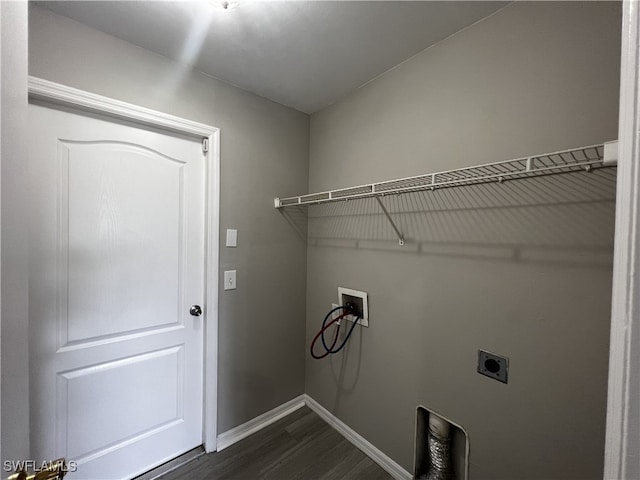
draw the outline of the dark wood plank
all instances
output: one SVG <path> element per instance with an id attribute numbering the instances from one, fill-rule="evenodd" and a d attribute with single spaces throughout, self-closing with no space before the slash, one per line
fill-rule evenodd
<path id="1" fill-rule="evenodd" d="M 204 455 L 177 469 L 162 476 L 161 480 L 267 480 L 388 480 L 393 478 L 368 457 L 349 442 L 307 407 L 303 407 L 275 423 L 220 452 Z"/>

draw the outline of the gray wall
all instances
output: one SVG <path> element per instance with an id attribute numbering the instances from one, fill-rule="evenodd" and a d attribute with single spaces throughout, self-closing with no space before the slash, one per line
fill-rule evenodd
<path id="1" fill-rule="evenodd" d="M 303 392 L 304 294 L 307 290 L 307 345 L 340 285 L 369 291 L 371 329 L 356 332 L 347 353 L 322 362 L 306 361 L 306 392 L 410 471 L 416 406 L 422 403 L 466 427 L 471 439 L 471 478 L 601 478 L 603 457 L 615 172 L 609 171 L 387 199 L 409 241 L 405 248 L 396 247 L 392 231 L 371 201 L 310 208 L 308 253 L 298 233 L 307 229 L 304 216 L 282 216 L 271 207 L 271 198 L 307 190 L 308 117 L 200 74 L 187 73 L 173 90 L 181 70 L 171 61 L 35 7 L 30 18 L 30 74 L 220 127 L 222 134 L 221 230 L 239 228 L 239 249 L 221 249 L 221 269 L 237 268 L 239 290 L 220 295 L 220 340 L 219 429 L 223 432 Z M 342 101 L 312 117 L 308 188 L 312 191 L 511 158 L 610 140 L 616 138 L 620 10 L 618 3 L 517 3 L 411 59 Z M 511 360 L 510 382 L 506 386 L 474 373 L 478 347 L 506 354 Z M 6 364 L 4 311 L 2 369 L 18 378 L 26 372 L 23 364 Z M 288 315 L 282 315 L 280 296 L 287 293 Z"/>
<path id="2" fill-rule="evenodd" d="M 223 432 L 287 401 L 304 392 L 304 328 L 306 277 L 306 246 L 284 217 L 273 208 L 273 197 L 306 190 L 308 178 L 309 117 L 305 115 L 201 74 L 192 72 L 167 59 L 37 7 L 31 7 L 29 26 L 29 74 L 35 76 L 215 126 L 221 128 L 221 213 L 220 286 L 224 269 L 237 269 L 237 291 L 220 291 L 219 326 L 219 380 L 218 431 Z M 238 249 L 224 248 L 226 228 L 237 228 L 239 232 Z M 284 291 L 289 294 L 285 313 L 281 298 Z"/>
<path id="3" fill-rule="evenodd" d="M 422 403 L 467 428 L 471 450 L 471 479 L 601 478 L 603 465 L 615 190 L 615 169 L 395 197 L 384 200 L 410 241 L 402 248 L 373 201 L 349 202 L 309 208 L 307 282 L 307 343 L 342 286 L 369 292 L 370 329 L 357 329 L 347 352 L 319 362 L 306 357 L 306 392 L 408 470 L 412 471 L 415 410 Z M 336 104 L 311 116 L 310 192 L 544 153 L 616 139 L 617 135 L 621 7 L 619 3 L 515 2 L 492 16 L 410 59 Z M 506 385 L 475 373 L 479 347 L 510 357 L 510 382 Z"/>
<path id="4" fill-rule="evenodd" d="M 29 449 L 28 426 L 29 421 L 28 360 L 28 303 L 25 210 L 25 199 L 24 194 L 26 157 L 27 71 L 27 2 L 0 2 L 0 103 L 1 107 L 0 130 L 1 218 L 1 342 L 1 420 L 0 459 L 20 460 L 28 458 Z"/>

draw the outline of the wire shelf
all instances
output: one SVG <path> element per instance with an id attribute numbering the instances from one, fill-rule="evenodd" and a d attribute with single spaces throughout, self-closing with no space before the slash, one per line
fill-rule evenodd
<path id="1" fill-rule="evenodd" d="M 284 198 L 275 198 L 275 208 L 284 208 L 292 206 L 311 205 L 362 198 L 377 197 L 444 188 L 458 187 L 483 183 L 522 179 L 552 174 L 584 171 L 616 165 L 617 142 L 606 143 L 529 157 L 422 175 L 303 195 Z"/>

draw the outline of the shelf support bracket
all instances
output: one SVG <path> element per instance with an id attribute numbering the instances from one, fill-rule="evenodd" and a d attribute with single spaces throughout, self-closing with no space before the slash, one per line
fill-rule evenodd
<path id="1" fill-rule="evenodd" d="M 403 235 L 398 228 L 391 217 L 388 211 L 380 199 L 377 195 L 375 198 L 382 210 L 398 237 L 400 246 L 405 246 L 405 240 Z"/>

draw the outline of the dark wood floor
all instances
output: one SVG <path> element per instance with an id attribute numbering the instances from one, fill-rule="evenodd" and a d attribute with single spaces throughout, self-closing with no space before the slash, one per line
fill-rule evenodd
<path id="1" fill-rule="evenodd" d="M 225 480 L 263 479 L 284 480 L 302 479 L 307 480 L 340 480 L 344 479 L 361 480 L 389 480 L 391 476 L 315 414 L 307 407 L 303 407 L 283 419 L 222 451 L 201 456 L 187 464 L 161 477 L 162 480 L 202 480 L 206 479 Z"/>

